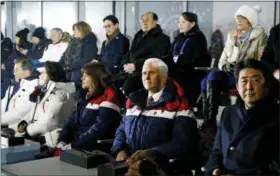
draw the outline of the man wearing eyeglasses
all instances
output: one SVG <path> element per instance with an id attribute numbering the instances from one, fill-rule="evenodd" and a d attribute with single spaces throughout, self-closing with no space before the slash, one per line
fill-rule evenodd
<path id="1" fill-rule="evenodd" d="M 118 73 L 119 71 L 119 67 L 121 60 L 122 56 L 129 50 L 129 40 L 120 32 L 119 27 L 119 22 L 117 18 L 113 15 L 107 15 L 103 20 L 103 26 L 106 33 L 106 40 L 102 43 L 102 47 L 100 56 L 98 60 L 108 67 L 112 73 Z"/>

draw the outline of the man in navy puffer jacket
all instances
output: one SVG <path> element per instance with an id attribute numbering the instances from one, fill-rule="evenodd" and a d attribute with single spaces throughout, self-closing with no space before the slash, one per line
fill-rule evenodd
<path id="1" fill-rule="evenodd" d="M 183 97 L 183 89 L 175 82 L 168 79 L 168 70 L 167 66 L 162 60 L 153 58 L 145 61 L 142 71 L 142 81 L 145 89 L 134 92 L 129 95 L 128 100 L 126 104 L 127 108 L 126 114 L 116 132 L 112 149 L 117 161 L 127 160 L 129 166 L 141 159 L 142 158 L 152 158 L 164 170 L 163 161 L 174 158 L 185 158 L 196 149 L 198 138 L 197 125 L 189 106 L 187 99 Z"/>

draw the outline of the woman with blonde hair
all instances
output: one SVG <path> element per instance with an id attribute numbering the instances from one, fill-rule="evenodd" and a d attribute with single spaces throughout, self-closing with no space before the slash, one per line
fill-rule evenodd
<path id="1" fill-rule="evenodd" d="M 92 59 L 96 59 L 98 50 L 97 47 L 97 39 L 92 30 L 89 24 L 83 21 L 82 21 L 75 23 L 73 26 L 74 38 L 78 40 L 79 41 L 72 43 L 74 44 L 78 44 L 74 46 L 68 46 L 69 50 L 71 49 L 74 56 L 72 55 L 63 55 L 60 62 L 64 68 L 67 73 L 68 79 L 76 83 L 81 84 L 81 80 L 80 79 L 82 74 L 81 73 L 81 68 L 87 63 L 91 62 Z"/>

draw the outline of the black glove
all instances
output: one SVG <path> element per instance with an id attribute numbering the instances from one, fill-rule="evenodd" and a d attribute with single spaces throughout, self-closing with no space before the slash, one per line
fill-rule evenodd
<path id="1" fill-rule="evenodd" d="M 233 72 L 236 64 L 235 65 L 235 61 L 234 63 L 228 63 L 222 66 L 222 70 L 226 72 Z"/>
<path id="2" fill-rule="evenodd" d="M 15 131 L 13 129 L 9 128 L 3 128 L 5 129 L 1 129 L 1 136 L 5 137 L 10 138 L 14 137 L 15 133 Z"/>

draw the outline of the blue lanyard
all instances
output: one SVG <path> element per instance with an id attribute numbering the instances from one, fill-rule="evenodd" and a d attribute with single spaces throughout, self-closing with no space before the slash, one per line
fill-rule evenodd
<path id="1" fill-rule="evenodd" d="M 183 51 L 189 39 L 188 37 L 184 42 L 180 50 L 180 54 L 179 55 L 183 54 Z M 175 44 L 173 51 L 173 56 L 175 56 L 175 49 L 177 48 L 178 42 L 178 40 Z"/>

